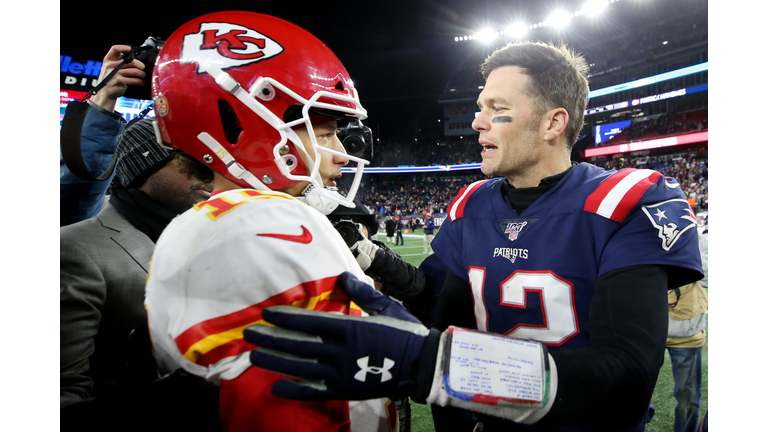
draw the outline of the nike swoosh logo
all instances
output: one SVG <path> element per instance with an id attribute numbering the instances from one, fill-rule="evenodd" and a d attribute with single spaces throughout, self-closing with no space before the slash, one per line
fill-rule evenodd
<path id="1" fill-rule="evenodd" d="M 275 233 L 257 234 L 258 236 L 262 236 L 275 238 L 303 244 L 309 244 L 313 239 L 312 235 L 309 231 L 305 226 L 301 225 L 303 232 L 299 235 L 279 234 Z"/>

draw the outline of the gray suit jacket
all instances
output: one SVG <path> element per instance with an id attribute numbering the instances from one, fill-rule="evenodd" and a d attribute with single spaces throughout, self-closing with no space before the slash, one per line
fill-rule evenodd
<path id="1" fill-rule="evenodd" d="M 119 385 L 128 354 L 128 336 L 133 329 L 147 326 L 147 320 L 144 305 L 144 295 L 149 263 L 155 245 L 145 234 L 135 228 L 108 202 L 97 216 L 60 229 L 60 402 L 62 407 L 71 403 L 105 394 Z"/>

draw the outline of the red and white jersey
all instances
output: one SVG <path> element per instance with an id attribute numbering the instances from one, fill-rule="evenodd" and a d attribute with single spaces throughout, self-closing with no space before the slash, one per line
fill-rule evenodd
<path id="1" fill-rule="evenodd" d="M 243 329 L 256 323 L 262 323 L 262 309 L 275 305 L 286 305 L 315 310 L 359 315 L 363 312 L 334 287 L 338 275 L 348 270 L 361 279 L 373 283 L 363 272 L 341 237 L 325 216 L 287 194 L 246 189 L 221 192 L 198 204 L 172 221 L 158 240 L 153 256 L 146 291 L 146 304 L 150 332 L 157 362 L 163 373 L 180 368 L 220 385 L 220 416 L 228 431 L 260 430 L 319 430 L 388 431 L 397 428 L 397 416 L 393 403 L 388 400 L 310 402 L 290 401 L 273 396 L 270 391 L 272 383 L 283 376 L 252 367 L 249 360 L 249 352 L 255 347 L 243 339 Z"/>

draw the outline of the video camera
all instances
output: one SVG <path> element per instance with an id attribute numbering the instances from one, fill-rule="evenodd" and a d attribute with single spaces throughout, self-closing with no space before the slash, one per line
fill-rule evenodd
<path id="1" fill-rule="evenodd" d="M 360 199 L 354 199 L 355 207 L 351 208 L 339 205 L 328 217 L 328 218 L 344 240 L 348 247 L 352 247 L 357 242 L 364 239 L 361 229 L 361 225 L 365 226 L 368 232 L 368 237 L 372 237 L 378 232 L 378 224 L 375 213 L 360 202 Z"/>
<path id="2" fill-rule="evenodd" d="M 147 100 L 152 99 L 151 92 L 151 80 L 155 63 L 159 52 L 165 42 L 164 40 L 149 36 L 141 46 L 132 46 L 131 54 L 121 54 L 119 58 L 123 60 L 129 57 L 133 59 L 137 59 L 144 63 L 145 67 L 144 71 L 146 75 L 144 79 L 145 86 L 128 86 L 124 96 L 128 98 Z"/>
<path id="3" fill-rule="evenodd" d="M 348 124 L 340 127 L 338 137 L 344 147 L 347 154 L 370 161 L 373 155 L 373 147 L 372 132 L 370 128 L 362 124 L 361 120 L 350 120 Z"/>
<path id="4" fill-rule="evenodd" d="M 351 247 L 360 240 L 363 240 L 364 238 L 358 226 L 359 224 L 354 223 L 351 218 L 344 218 L 337 221 L 332 221 L 333 226 L 337 230 L 348 247 L 352 248 Z"/>

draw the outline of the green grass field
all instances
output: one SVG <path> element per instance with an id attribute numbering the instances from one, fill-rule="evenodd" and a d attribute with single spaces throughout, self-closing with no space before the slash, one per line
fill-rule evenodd
<path id="1" fill-rule="evenodd" d="M 674 381 L 671 369 L 671 361 L 667 352 L 664 363 L 659 376 L 652 400 L 656 410 L 653 420 L 648 424 L 647 432 L 673 432 L 675 400 L 673 396 Z M 388 245 L 406 261 L 416 266 L 420 264 L 427 255 L 423 255 L 423 238 L 420 230 L 415 234 L 404 234 L 404 246 Z M 411 432 L 429 432 L 434 431 L 430 409 L 428 405 L 421 405 L 411 402 L 412 415 L 411 426 Z M 701 415 L 708 409 L 708 344 L 704 345 L 702 364 L 703 372 Z M 387 243 L 383 231 L 379 231 L 378 240 Z"/>

